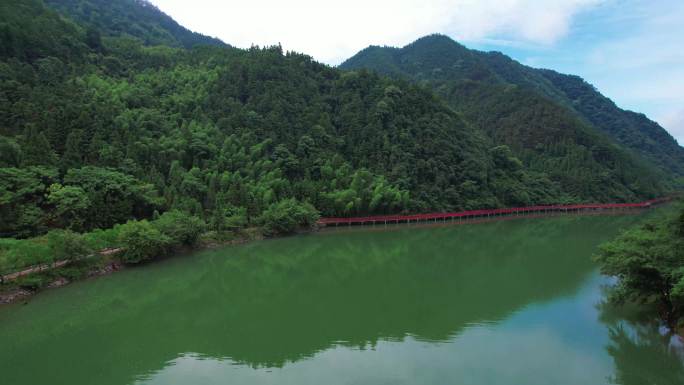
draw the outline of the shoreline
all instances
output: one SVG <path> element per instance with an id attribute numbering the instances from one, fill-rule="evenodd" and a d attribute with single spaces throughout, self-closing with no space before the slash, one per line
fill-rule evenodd
<path id="1" fill-rule="evenodd" d="M 72 280 L 59 275 L 46 286 L 34 289 L 19 286 L 6 289 L 0 289 L 0 307 L 24 301 L 45 290 L 57 289 L 76 281 L 81 281 L 111 274 L 120 271 L 135 267 L 135 264 L 128 265 L 113 258 L 116 253 L 107 253 L 102 255 L 104 264 L 89 269 L 80 277 Z M 452 221 L 430 222 L 405 223 L 412 226 L 443 226 L 454 225 L 477 224 L 505 220 L 511 220 L 527 218 L 542 218 L 564 216 L 591 216 L 628 215 L 640 213 L 651 207 L 627 208 L 622 210 L 612 211 L 605 210 L 564 212 L 560 211 L 543 212 L 532 212 L 521 215 L 471 218 L 456 222 Z M 243 244 L 268 239 L 259 232 L 251 231 L 243 231 L 235 238 L 225 241 L 202 241 L 194 247 L 180 247 L 168 255 L 159 257 L 145 263 L 152 263 L 168 258 L 173 258 L 187 253 Z M 346 226 L 323 226 L 305 230 L 300 230 L 296 234 L 312 233 L 319 230 L 328 231 L 338 231 L 351 228 Z M 69 266 L 67 264 L 56 269 L 42 270 L 36 273 L 55 271 L 59 272 L 59 268 Z M 363 227 L 367 230 L 377 226 L 350 226 L 357 229 Z M 398 222 L 397 224 L 377 225 L 379 227 L 401 226 Z M 280 235 L 272 238 L 280 238 L 288 235 Z"/>
<path id="2" fill-rule="evenodd" d="M 135 264 L 126 264 L 115 259 L 112 259 L 115 253 L 99 254 L 104 258 L 101 260 L 102 264 L 89 269 L 81 277 L 71 280 L 66 277 L 59 275 L 47 285 L 33 290 L 29 288 L 19 286 L 5 289 L 0 288 L 0 307 L 15 304 L 27 300 L 36 295 L 46 290 L 57 289 L 77 281 L 83 281 L 104 276 L 135 267 Z M 166 256 L 161 256 L 144 264 L 153 263 L 169 258 L 173 258 L 188 253 L 214 249 L 231 246 L 244 244 L 265 239 L 263 235 L 250 232 L 244 232 L 235 238 L 225 241 L 207 241 L 201 242 L 193 247 L 182 247 L 175 249 Z M 46 272 L 55 271 L 59 272 L 60 268 L 68 266 L 68 264 L 63 264 L 54 269 L 48 269 L 37 271 L 31 274 L 38 274 Z"/>

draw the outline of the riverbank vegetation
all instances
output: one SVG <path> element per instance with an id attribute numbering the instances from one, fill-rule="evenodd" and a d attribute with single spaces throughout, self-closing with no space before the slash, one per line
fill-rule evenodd
<path id="1" fill-rule="evenodd" d="M 155 213 L 153 219 L 131 220 L 104 230 L 98 229 L 83 233 L 78 233 L 71 230 L 55 229 L 42 236 L 25 239 L 0 238 L 0 275 L 8 274 L 32 267 L 63 262 L 72 269 L 67 271 L 71 278 L 75 270 L 85 273 L 95 264 L 114 260 L 127 264 L 135 264 L 161 257 L 182 249 L 196 247 L 200 241 L 206 244 L 226 243 L 237 239 L 255 238 L 260 235 L 273 236 L 292 233 L 301 229 L 314 227 L 318 218 L 318 213 L 309 204 L 302 204 L 292 199 L 276 203 L 269 208 L 256 221 L 260 226 L 251 230 L 225 223 L 206 222 L 199 217 L 173 210 L 160 215 Z M 31 288 L 37 288 L 48 284 L 60 271 L 43 271 L 36 274 L 31 274 L 14 281 L 0 283 Z M 244 223 L 244 219 L 236 215 L 231 218 L 233 222 Z M 108 251 L 113 252 L 110 257 Z"/>
<path id="2" fill-rule="evenodd" d="M 636 302 L 655 307 L 661 318 L 673 331 L 684 326 L 684 207 L 680 207 L 676 213 L 664 218 L 658 218 L 640 226 L 627 230 L 616 239 L 603 245 L 595 258 L 601 265 L 601 273 L 618 278 L 617 284 L 610 289 L 609 300 L 617 304 L 628 302 Z"/>

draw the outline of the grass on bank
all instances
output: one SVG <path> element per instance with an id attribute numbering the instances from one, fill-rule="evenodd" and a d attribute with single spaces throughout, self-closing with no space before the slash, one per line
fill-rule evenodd
<path id="1" fill-rule="evenodd" d="M 198 217 L 174 210 L 156 216 L 151 220 L 132 220 L 109 229 L 99 229 L 83 234 L 61 229 L 53 230 L 42 236 L 26 239 L 0 238 L 0 276 L 38 265 L 47 264 L 62 260 L 70 260 L 67 267 L 30 275 L 11 282 L 2 283 L 6 286 L 19 286 L 33 288 L 41 287 L 55 278 L 54 274 L 72 279 L 84 274 L 98 263 L 114 258 L 125 264 L 134 264 L 146 261 L 172 253 L 180 248 L 196 246 L 198 242 L 209 244 L 229 242 L 237 238 L 252 239 L 263 235 L 270 236 L 291 233 L 301 228 L 314 226 L 318 218 L 318 212 L 310 205 L 300 203 L 294 200 L 284 200 L 273 205 L 252 223 L 243 218 L 228 218 L 218 223 L 214 219 L 208 223 Z M 114 257 L 99 257 L 100 250 L 121 248 Z"/>

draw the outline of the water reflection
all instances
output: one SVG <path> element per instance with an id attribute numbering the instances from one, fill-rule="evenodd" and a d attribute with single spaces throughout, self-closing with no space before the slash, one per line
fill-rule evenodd
<path id="1" fill-rule="evenodd" d="M 455 368 L 497 372 L 515 371 L 515 367 L 486 359 L 497 352 L 525 369 L 516 351 L 523 347 L 540 359 L 566 355 L 575 357 L 577 338 L 556 338 L 559 330 L 524 330 L 546 319 L 544 325 L 563 325 L 563 319 L 590 323 L 583 336 L 604 329 L 593 320 L 573 318 L 586 313 L 576 312 L 562 299 L 574 297 L 595 269 L 588 258 L 597 244 L 614 236 L 618 228 L 638 221 L 637 217 L 566 217 L 423 229 L 407 227 L 384 231 L 351 231 L 280 239 L 203 253 L 137 269 L 41 295 L 27 306 L 0 309 L 0 363 L 4 364 L 3 380 L 16 385 L 44 383 L 99 384 L 125 384 L 133 382 L 174 383 L 168 376 L 194 382 L 200 374 L 207 384 L 242 378 L 242 383 L 287 382 L 284 376 L 299 368 L 291 383 L 332 382 L 333 374 L 346 378 L 338 369 L 352 370 L 365 362 L 386 370 L 383 379 L 412 368 L 420 373 L 415 383 L 440 383 L 453 378 Z M 373 384 L 372 366 L 357 380 Z M 599 354 L 602 348 L 589 344 L 581 349 Z M 565 372 L 544 379 L 558 382 Z M 508 351 L 498 344 L 515 341 Z M 567 323 L 568 332 L 578 327 Z M 462 356 L 461 366 L 452 361 Z M 567 353 L 549 353 L 563 348 Z"/>
<path id="2" fill-rule="evenodd" d="M 652 325 L 617 325 L 609 328 L 610 344 L 607 349 L 615 364 L 615 373 L 610 378 L 611 383 L 625 385 L 661 384 L 684 384 L 684 357 L 682 353 L 682 347 L 678 337 L 664 336 L 659 333 L 657 328 Z"/>
<path id="3" fill-rule="evenodd" d="M 623 385 L 664 384 L 684 384 L 684 345 L 681 338 L 666 331 L 653 322 L 637 323 L 621 320 L 609 326 L 608 331 L 610 342 L 605 349 L 612 358 L 615 366 L 614 372 L 609 378 L 610 383 Z"/>
<path id="4" fill-rule="evenodd" d="M 600 300 L 598 306 L 600 322 L 605 326 L 609 339 L 604 348 L 614 362 L 614 371 L 608 378 L 609 383 L 625 385 L 648 384 L 684 384 L 684 338 L 672 333 L 652 316 L 658 311 L 638 304 L 628 304 L 618 307 L 611 305 Z M 602 298 L 605 298 L 607 287 L 615 282 L 607 280 L 606 284 L 601 286 Z"/>

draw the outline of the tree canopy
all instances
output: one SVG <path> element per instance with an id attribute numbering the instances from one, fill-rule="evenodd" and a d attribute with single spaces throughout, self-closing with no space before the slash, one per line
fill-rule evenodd
<path id="1" fill-rule="evenodd" d="M 611 300 L 618 303 L 630 301 L 656 305 L 663 320 L 673 329 L 684 320 L 684 208 L 680 208 L 678 214 L 667 218 L 660 218 L 625 232 L 616 239 L 603 245 L 595 258 L 601 265 L 601 270 L 604 274 L 617 277 L 618 281 L 611 291 Z"/>

